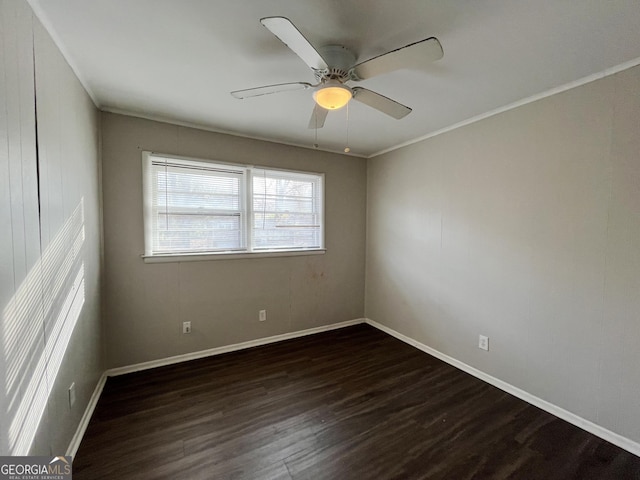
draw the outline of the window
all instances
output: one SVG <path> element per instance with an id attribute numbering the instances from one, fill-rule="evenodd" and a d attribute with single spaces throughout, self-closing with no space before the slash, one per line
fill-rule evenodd
<path id="1" fill-rule="evenodd" d="M 270 169 L 258 167 L 225 164 L 166 156 L 143 151 L 145 253 L 145 257 L 205 254 L 260 253 L 323 250 L 323 174 Z"/>

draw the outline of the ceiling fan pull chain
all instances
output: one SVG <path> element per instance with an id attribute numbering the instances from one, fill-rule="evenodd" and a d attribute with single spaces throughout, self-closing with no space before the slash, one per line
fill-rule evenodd
<path id="1" fill-rule="evenodd" d="M 350 152 L 349 141 L 349 103 L 347 103 L 346 108 L 346 145 L 344 149 L 345 154 Z"/>
<path id="2" fill-rule="evenodd" d="M 314 148 L 318 149 L 318 113 L 317 108 L 314 108 L 315 128 L 315 137 Z"/>

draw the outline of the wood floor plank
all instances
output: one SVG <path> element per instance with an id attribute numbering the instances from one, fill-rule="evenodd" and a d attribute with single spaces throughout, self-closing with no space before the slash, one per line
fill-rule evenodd
<path id="1" fill-rule="evenodd" d="M 631 454 L 364 324 L 352 327 L 156 369 L 109 378 L 74 462 L 74 479 L 251 479 L 293 480 L 406 479 L 623 479 L 640 480 L 640 458 Z"/>

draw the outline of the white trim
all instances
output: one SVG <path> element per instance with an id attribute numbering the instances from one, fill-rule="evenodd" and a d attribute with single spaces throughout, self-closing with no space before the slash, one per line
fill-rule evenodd
<path id="1" fill-rule="evenodd" d="M 153 249 L 153 227 L 152 229 L 153 215 L 152 194 L 153 184 L 151 174 L 152 176 L 152 153 L 147 151 L 142 151 L 142 177 L 143 181 L 142 190 L 143 216 L 144 242 L 144 249 L 145 255 L 149 254 Z"/>
<path id="2" fill-rule="evenodd" d="M 222 354 L 296 338 L 342 328 L 367 322 L 365 318 L 360 318 L 338 323 L 316 327 L 304 330 L 286 333 L 225 346 L 218 347 L 165 358 L 107 370 L 104 375 L 111 376 L 116 376 L 183 362 Z"/>
<path id="3" fill-rule="evenodd" d="M 89 423 L 105 385 L 107 377 L 106 373 L 103 373 L 99 379 L 82 417 L 74 435 L 72 438 L 65 454 L 67 456 L 75 457 L 76 454 Z"/>
<path id="4" fill-rule="evenodd" d="M 100 109 L 100 103 L 92 90 L 89 86 L 89 83 L 77 67 L 71 55 L 58 35 L 51 22 L 41 6 L 41 0 L 27 0 L 36 17 L 50 37 L 77 78 L 89 96 L 96 107 L 96 108 Z"/>
<path id="5" fill-rule="evenodd" d="M 65 455 L 75 457 L 87 428 L 109 376 L 116 376 L 183 362 L 240 350 L 319 333 L 342 328 L 367 322 L 363 317 L 353 320 L 302 330 L 244 342 L 166 358 L 107 370 L 101 376 L 96 386 Z"/>
<path id="6" fill-rule="evenodd" d="M 157 255 L 150 256 L 142 255 L 144 263 L 160 263 L 183 262 L 238 259 L 257 258 L 282 257 L 303 256 L 318 255 L 322 255 L 326 253 L 326 249 L 314 249 L 312 250 L 269 251 L 244 252 L 240 253 L 214 253 L 192 254 L 179 254 Z"/>
<path id="7" fill-rule="evenodd" d="M 246 194 L 240 199 L 243 203 L 241 208 L 244 213 L 244 220 L 243 239 L 242 243 L 246 249 L 246 253 L 253 253 L 254 217 L 254 193 L 253 189 L 254 167 L 248 165 L 246 168 L 250 174 L 244 176 L 245 182 L 245 188 Z"/>
<path id="8" fill-rule="evenodd" d="M 602 71 L 545 91 L 525 98 L 498 108 L 467 119 L 394 146 L 381 150 L 370 155 L 366 158 L 372 158 L 422 141 L 465 126 L 496 115 L 557 94 L 604 78 L 634 67 L 640 65 L 640 57 Z"/>
<path id="9" fill-rule="evenodd" d="M 442 353 L 388 327 L 367 318 L 364 322 L 416 348 L 441 360 L 522 400 L 603 439 L 635 455 L 640 457 L 640 443 L 633 441 L 551 403 L 490 375 L 454 358 Z"/>
<path id="10" fill-rule="evenodd" d="M 224 161 L 205 157 L 189 156 L 165 153 L 153 150 L 142 150 L 142 154 L 146 153 L 148 156 L 169 161 L 173 160 L 177 160 L 196 167 L 203 163 L 213 165 L 213 169 L 218 166 L 227 167 L 231 169 L 235 168 L 239 170 L 252 169 L 261 169 L 269 171 L 273 171 L 287 173 L 297 173 L 305 175 L 324 175 L 324 172 L 316 170 L 302 170 L 279 167 L 274 167 L 266 165 L 250 163 Z"/>
<path id="11" fill-rule="evenodd" d="M 235 163 L 219 162 L 214 160 L 172 155 L 143 150 L 141 154 L 143 183 L 142 191 L 144 235 L 144 253 L 141 255 L 145 263 L 185 262 L 240 258 L 254 258 L 274 256 L 288 256 L 325 254 L 324 227 L 324 188 L 325 172 L 293 170 Z M 229 249 L 216 251 L 154 252 L 158 240 L 156 233 L 157 214 L 156 175 L 168 166 L 186 170 L 193 168 L 204 170 L 214 178 L 223 177 L 238 180 L 239 189 L 237 195 L 240 204 L 236 208 L 229 206 L 221 210 L 211 207 L 209 213 L 221 212 L 239 217 L 241 238 L 238 245 Z M 264 177 L 292 180 L 300 180 L 314 185 L 312 199 L 320 221 L 320 241 L 318 245 L 311 245 L 304 247 L 290 246 L 284 247 L 260 248 L 255 246 L 253 235 L 254 211 L 253 180 Z M 317 200 L 323 200 L 319 205 Z"/>
<path id="12" fill-rule="evenodd" d="M 299 148 L 337 154 L 344 156 L 348 156 L 360 158 L 369 158 L 364 154 L 360 154 L 352 152 L 346 153 L 342 150 L 335 149 L 335 150 L 319 147 L 317 148 L 312 145 L 292 142 L 281 139 L 277 139 L 245 134 L 235 131 L 221 129 L 195 122 L 183 121 L 160 115 L 106 106 L 99 108 L 103 112 L 121 115 L 163 123 L 171 125 L 196 129 L 214 133 L 227 135 L 259 141 Z"/>
<path id="13" fill-rule="evenodd" d="M 100 378 L 86 408 L 82 418 L 68 447 L 66 455 L 74 457 L 78 449 L 105 385 L 107 377 L 116 376 L 197 359 L 245 349 L 346 327 L 362 323 L 366 323 L 408 344 L 525 401 L 630 452 L 635 455 L 640 456 L 640 444 L 576 415 L 553 404 L 492 376 L 438 351 L 392 329 L 367 318 L 360 318 L 352 320 L 264 338 L 151 361 L 107 370 Z"/>

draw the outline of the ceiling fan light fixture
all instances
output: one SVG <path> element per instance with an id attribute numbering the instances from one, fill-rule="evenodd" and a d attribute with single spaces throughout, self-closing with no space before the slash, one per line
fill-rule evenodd
<path id="1" fill-rule="evenodd" d="M 347 86 L 335 80 L 330 80 L 313 93 L 313 97 L 318 105 L 328 110 L 336 110 L 345 106 L 353 96 L 352 90 Z"/>

